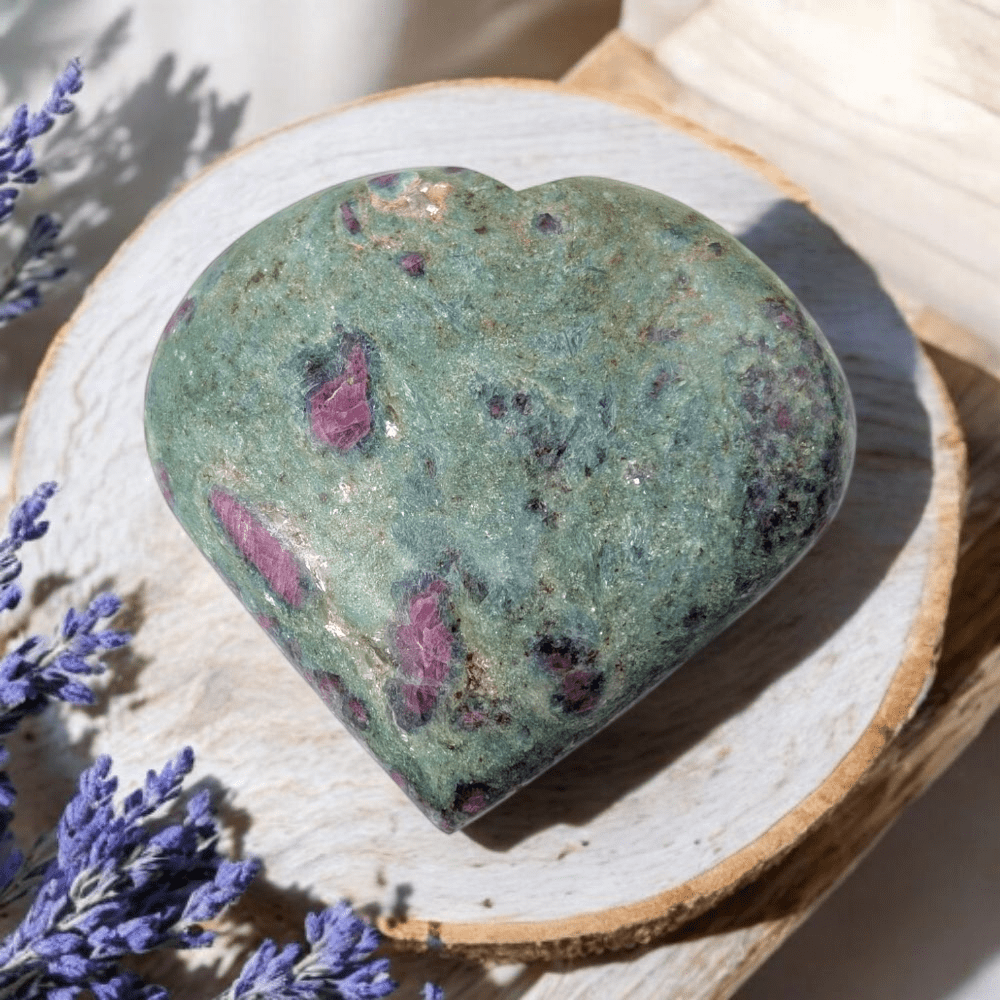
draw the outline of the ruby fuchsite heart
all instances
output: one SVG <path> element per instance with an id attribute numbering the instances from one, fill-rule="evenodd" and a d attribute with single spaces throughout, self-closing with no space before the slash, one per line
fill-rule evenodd
<path id="1" fill-rule="evenodd" d="M 804 553 L 837 511 L 850 473 L 856 433 L 849 389 L 826 340 L 783 283 L 733 237 L 694 210 L 652 191 L 601 178 L 570 178 L 519 192 L 469 169 L 431 167 L 354 180 L 300 201 L 255 227 L 212 263 L 178 307 L 157 347 L 147 386 L 146 434 L 149 452 L 164 495 L 187 532 L 298 671 L 432 821 L 447 831 L 458 828 L 520 787 L 612 720 L 746 610 Z"/>

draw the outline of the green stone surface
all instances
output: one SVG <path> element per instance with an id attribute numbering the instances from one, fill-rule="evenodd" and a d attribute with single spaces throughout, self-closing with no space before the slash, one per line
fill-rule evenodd
<path id="1" fill-rule="evenodd" d="M 688 207 L 648 190 L 605 179 L 573 177 L 520 192 L 470 170 L 430 168 L 353 180 L 296 203 L 248 232 L 210 265 L 178 308 L 157 346 L 147 386 L 146 441 L 161 487 L 182 525 L 257 620 L 326 703 L 436 824 L 454 830 L 517 789 L 626 709 L 749 607 L 800 557 L 832 518 L 844 493 L 853 456 L 854 416 L 846 381 L 824 337 L 784 284 L 727 232 Z"/>

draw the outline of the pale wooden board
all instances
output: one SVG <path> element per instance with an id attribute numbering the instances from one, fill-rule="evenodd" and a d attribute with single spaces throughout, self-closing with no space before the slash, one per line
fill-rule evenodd
<path id="1" fill-rule="evenodd" d="M 902 320 L 865 265 L 808 211 L 743 164 L 647 116 L 551 86 L 478 83 L 413 89 L 302 123 L 244 149 L 202 175 L 161 209 L 112 261 L 58 341 L 34 390 L 19 432 L 14 482 L 21 493 L 46 477 L 66 484 L 54 512 L 60 527 L 35 549 L 43 569 L 69 577 L 35 613 L 37 623 L 102 582 L 125 594 L 138 620 L 132 676 L 120 681 L 99 719 L 76 713 L 48 737 L 55 768 L 76 769 L 82 752 L 110 751 L 128 779 L 188 741 L 199 751 L 200 769 L 227 787 L 243 850 L 265 856 L 273 885 L 303 884 L 317 900 L 346 894 L 375 913 L 408 917 L 390 933 L 423 942 L 430 924 L 448 947 L 501 954 L 567 953 L 634 941 L 683 920 L 784 852 L 840 799 L 914 710 L 931 677 L 956 550 L 962 450 L 945 396 Z M 320 706 L 190 545 L 158 496 L 141 443 L 143 377 L 159 330 L 201 268 L 247 227 L 297 198 L 347 177 L 409 165 L 456 162 L 493 174 L 516 188 L 571 174 L 599 174 L 643 184 L 691 203 L 747 241 L 801 296 L 839 351 L 855 393 L 860 423 L 858 462 L 848 499 L 835 525 L 796 571 L 718 643 L 600 737 L 466 833 L 447 838 L 433 830 Z"/>

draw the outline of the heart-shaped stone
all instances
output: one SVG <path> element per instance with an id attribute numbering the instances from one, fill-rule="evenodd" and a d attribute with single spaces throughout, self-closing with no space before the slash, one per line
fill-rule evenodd
<path id="1" fill-rule="evenodd" d="M 243 236 L 206 269 L 172 317 L 155 352 L 147 389 L 146 441 L 161 487 L 180 522 L 256 619 L 333 711 L 437 825 L 452 831 L 502 799 L 612 720 L 754 603 L 801 556 L 834 515 L 846 487 L 854 449 L 854 416 L 846 381 L 824 337 L 784 284 L 742 245 L 696 211 L 649 190 L 601 178 L 570 178 L 519 192 L 473 170 L 432 168 L 391 173 L 344 183 L 288 207 Z"/>

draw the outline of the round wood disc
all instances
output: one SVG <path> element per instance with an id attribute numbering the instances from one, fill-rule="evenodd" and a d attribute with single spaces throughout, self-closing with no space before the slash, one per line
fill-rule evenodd
<path id="1" fill-rule="evenodd" d="M 52 505 L 53 531 L 33 547 L 31 562 L 51 577 L 35 615 L 38 622 L 107 585 L 124 595 L 136 633 L 133 656 L 110 687 L 101 716 L 63 712 L 58 738 L 64 769 L 78 768 L 81 753 L 111 752 L 127 785 L 187 743 L 197 749 L 199 775 L 211 775 L 229 791 L 226 814 L 238 829 L 240 849 L 263 857 L 274 886 L 298 885 L 318 901 L 347 896 L 399 940 L 501 958 L 577 953 L 636 943 L 688 919 L 784 853 L 842 797 L 914 710 L 931 679 L 957 546 L 963 445 L 937 378 L 870 269 L 811 211 L 743 161 L 660 119 L 552 84 L 482 81 L 433 85 L 384 95 L 284 129 L 227 156 L 176 194 L 121 248 L 58 339 L 36 383 L 19 429 L 14 473 L 18 494 L 54 477 L 63 485 Z M 269 214 L 317 190 L 360 175 L 431 164 L 468 166 L 519 189 L 572 174 L 607 176 L 649 187 L 691 204 L 738 236 L 787 282 L 818 321 L 841 359 L 854 394 L 859 422 L 858 454 L 849 493 L 837 520 L 797 568 L 729 631 L 600 735 L 485 817 L 451 837 L 433 828 L 306 687 L 195 549 L 162 501 L 144 452 L 142 421 L 144 376 L 160 331 L 196 276 L 232 241 Z"/>

